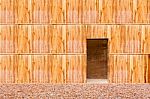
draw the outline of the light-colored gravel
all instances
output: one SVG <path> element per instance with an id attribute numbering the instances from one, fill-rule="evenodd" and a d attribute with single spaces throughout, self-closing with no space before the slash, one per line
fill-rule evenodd
<path id="1" fill-rule="evenodd" d="M 150 84 L 0 84 L 0 99 L 150 99 Z"/>

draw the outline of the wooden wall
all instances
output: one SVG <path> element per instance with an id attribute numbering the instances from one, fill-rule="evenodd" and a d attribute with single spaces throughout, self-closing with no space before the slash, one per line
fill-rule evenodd
<path id="1" fill-rule="evenodd" d="M 148 0 L 0 0 L 0 2 L 1 8 L 0 6 L 1 15 L 0 22 L 3 23 L 150 23 L 150 1 Z"/>
<path id="2" fill-rule="evenodd" d="M 0 0 L 0 55 L 0 83 L 81 83 L 86 82 L 86 62 L 87 58 L 86 53 L 86 39 L 93 38 L 108 38 L 109 62 L 109 72 L 108 70 L 109 78 L 109 82 L 116 83 L 141 83 L 150 82 L 150 67 L 150 58 L 148 58 L 150 53 L 150 0 Z"/>

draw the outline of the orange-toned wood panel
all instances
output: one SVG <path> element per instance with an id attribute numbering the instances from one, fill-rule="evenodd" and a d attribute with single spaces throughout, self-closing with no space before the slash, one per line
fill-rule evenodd
<path id="1" fill-rule="evenodd" d="M 61 53 L 65 52 L 66 48 L 66 31 L 65 29 L 66 27 L 54 25 L 55 26 L 51 25 L 49 26 L 47 25 L 43 26 L 39 25 L 31 26 L 33 25 L 1 25 L 0 28 L 0 52 L 3 53 Z"/>
<path id="2" fill-rule="evenodd" d="M 30 43 L 31 39 L 31 28 L 30 30 L 31 27 L 27 25 L 19 25 L 21 26 L 16 26 L 17 29 L 16 34 L 16 38 L 15 38 L 17 41 L 18 45 L 17 46 L 18 48 L 14 49 L 17 51 L 15 52 L 22 53 L 29 53 L 31 51 L 31 47 Z"/>
<path id="3" fill-rule="evenodd" d="M 84 30 L 84 26 L 80 25 L 82 26 L 73 26 L 69 25 L 71 26 L 65 26 L 67 27 L 66 32 L 66 52 L 69 53 L 86 53 L 86 33 L 87 35 L 85 28 Z"/>
<path id="4" fill-rule="evenodd" d="M 1 0 L 0 11 L 1 14 L 0 23 L 150 23 L 150 1 L 148 0 Z"/>
<path id="5" fill-rule="evenodd" d="M 64 26 L 54 25 L 38 25 L 32 26 L 31 24 L 31 33 L 30 33 L 32 36 L 29 35 L 30 38 L 31 36 L 32 41 L 30 43 L 32 46 L 31 52 L 34 53 L 64 53 L 66 49 L 65 50 L 66 46 L 65 48 L 66 44 L 65 46 L 66 37 L 65 35 L 66 33 L 65 28 Z"/>
<path id="6" fill-rule="evenodd" d="M 56 26 L 58 25 L 51 25 L 49 28 L 49 36 L 50 34 L 48 45 L 49 43 L 49 52 L 52 53 L 65 53 L 66 49 L 66 27 L 60 25 Z"/>
<path id="7" fill-rule="evenodd" d="M 85 82 L 86 78 L 86 56 L 82 55 L 67 55 L 69 56 L 63 55 L 1 55 L 0 58 L 0 83 L 78 83 Z"/>
<path id="8" fill-rule="evenodd" d="M 29 82 L 29 76 L 28 65 L 29 67 L 28 62 L 28 58 L 27 56 L 21 57 L 23 56 L 17 56 L 11 55 L 5 56 L 1 55 L 0 58 L 0 79 L 1 79 L 0 83 L 16 83 L 25 82 Z"/>
<path id="9" fill-rule="evenodd" d="M 150 54 L 148 57 L 148 83 L 150 83 Z"/>
<path id="10" fill-rule="evenodd" d="M 65 21 L 65 9 L 66 11 L 65 7 L 66 9 L 65 4 L 66 6 L 65 1 L 66 0 L 62 1 L 64 0 L 34 0 L 30 1 L 33 3 L 31 3 L 32 9 L 32 14 L 31 12 L 32 17 L 31 21 L 33 22 L 31 23 L 64 23 Z"/>
<path id="11" fill-rule="evenodd" d="M 11 25 L 5 26 L 7 25 L 1 25 L 0 28 L 0 45 L 1 49 L 0 52 L 3 53 L 21 53 L 26 52 L 26 53 L 30 52 L 30 47 L 29 45 L 30 41 L 29 43 L 30 37 L 30 33 L 31 33 L 28 29 L 31 27 L 29 26 L 19 26 Z"/>
<path id="12" fill-rule="evenodd" d="M 31 50 L 32 53 L 44 53 L 42 52 L 48 53 L 49 51 L 49 38 L 51 34 L 52 36 L 53 33 L 50 34 L 49 31 L 49 26 L 40 26 L 36 25 L 38 26 L 34 25 L 36 26 L 31 26 L 31 36 L 30 36 L 32 40 L 31 41 L 30 43 L 32 47 Z M 51 49 L 51 46 L 50 47 Z"/>
<path id="13" fill-rule="evenodd" d="M 17 47 L 18 41 L 16 40 L 17 38 L 17 34 L 16 33 L 17 29 L 16 26 L 2 26 L 1 24 L 0 29 L 0 52 L 3 53 L 11 53 L 15 52 L 15 49 L 19 48 Z"/>
<path id="14" fill-rule="evenodd" d="M 14 12 L 15 16 L 16 14 L 15 23 L 30 23 L 31 21 L 31 8 L 32 8 L 31 4 L 31 0 L 11 0 L 16 2 L 14 4 L 13 6 L 15 10 L 15 14 Z"/>
<path id="15" fill-rule="evenodd" d="M 33 74 L 32 78 L 32 82 L 35 83 L 41 82 L 42 83 L 63 83 L 64 81 L 64 76 L 63 72 L 64 72 L 63 68 L 64 64 L 62 64 L 63 58 L 63 56 L 59 56 L 59 55 L 57 56 L 53 55 L 55 56 L 39 55 L 37 56 L 32 56 L 32 67 L 33 69 L 32 76 Z"/>
<path id="16" fill-rule="evenodd" d="M 86 54 L 85 56 L 83 55 L 70 55 L 66 56 L 66 83 L 82 83 L 86 82 Z"/>
<path id="17" fill-rule="evenodd" d="M 87 55 L 83 56 L 79 54 L 86 54 L 86 38 L 108 38 L 108 43 L 110 58 L 109 56 L 110 67 L 109 71 L 112 77 L 109 76 L 110 82 L 132 82 L 138 83 L 147 82 L 148 77 L 144 75 L 148 75 L 146 71 L 148 67 L 142 67 L 147 66 L 147 62 L 148 58 L 144 55 L 118 55 L 121 54 L 125 54 L 129 53 L 135 54 L 139 53 L 142 54 L 146 54 L 150 53 L 150 25 L 69 25 L 65 26 L 59 25 L 33 25 L 35 26 L 29 25 L 0 25 L 0 48 L 1 46 L 0 52 L 1 54 L 6 53 L 28 53 L 28 55 L 19 56 L 15 56 L 9 55 L 7 56 L 1 55 L 1 64 L 0 68 L 3 70 L 1 75 L 5 75 L 1 81 L 6 83 L 9 82 L 15 82 L 19 83 L 24 82 L 31 82 L 35 83 L 40 82 L 61 83 L 80 82 L 85 82 L 86 78 L 86 56 Z M 51 53 L 60 54 L 65 54 L 62 56 L 57 55 L 55 56 L 48 56 L 44 55 L 38 56 L 31 56 L 30 53 L 42 53 L 53 54 Z M 58 66 L 58 68 L 52 68 L 50 74 L 47 69 L 54 66 Z M 15 75 L 13 79 L 7 73 L 10 69 L 10 75 Z M 55 76 L 47 76 L 43 78 L 45 75 L 54 75 Z M 69 53 L 74 55 L 67 56 Z M 79 71 L 77 75 L 76 73 L 77 69 Z M 138 71 L 144 68 L 141 72 Z M 46 74 L 42 71 L 48 72 Z M 13 66 L 16 69 L 12 69 Z M 126 75 L 126 71 L 129 76 Z M 25 77 L 21 76 L 25 74 Z M 145 77 L 146 77 L 146 81 L 145 82 Z M 77 56 L 74 54 L 78 54 Z M 80 74 L 82 77 L 80 78 Z M 37 67 L 39 70 L 38 72 Z"/>
<path id="18" fill-rule="evenodd" d="M 17 17 L 14 6 L 15 6 L 15 0 L 0 0 L 0 23 L 15 23 Z"/>
<path id="19" fill-rule="evenodd" d="M 31 22 L 34 23 L 48 23 L 50 21 L 51 17 L 49 11 L 50 9 L 48 8 L 52 6 L 49 5 L 53 3 L 52 2 L 51 0 L 31 0 L 32 11 L 31 14 Z"/>
<path id="20" fill-rule="evenodd" d="M 15 75 L 14 72 L 15 74 L 14 69 L 15 65 L 14 67 L 15 63 L 14 64 L 15 61 L 15 60 L 13 56 L 8 56 L 10 57 L 6 59 L 4 56 L 0 56 L 0 82 L 3 83 L 10 83 L 14 82 Z M 11 62 L 8 60 L 10 60 L 14 60 L 14 62 L 9 63 Z"/>
<path id="21" fill-rule="evenodd" d="M 31 10 L 31 5 L 30 1 L 32 0 L 1 0 L 0 3 L 0 14 L 1 12 L 0 19 L 0 23 L 28 23 L 32 20 L 30 18 Z"/>
<path id="22" fill-rule="evenodd" d="M 66 34 L 67 36 L 67 42 L 74 42 L 72 43 L 66 43 L 67 48 L 67 52 L 73 52 L 71 53 L 78 52 L 86 53 L 86 38 L 108 38 L 109 40 L 108 45 L 109 49 L 109 53 L 150 53 L 150 26 L 148 25 L 87 25 L 79 26 L 81 25 L 76 26 L 68 25 Z"/>
<path id="23" fill-rule="evenodd" d="M 11 52 L 27 53 L 31 52 L 36 53 L 66 53 L 64 52 L 71 53 L 86 53 L 86 38 L 108 38 L 109 40 L 108 45 L 109 49 L 109 53 L 150 53 L 150 26 L 148 25 L 97 25 L 76 25 L 74 26 L 70 25 L 66 26 L 56 25 L 34 25 L 36 26 L 28 25 L 15 25 L 17 26 L 9 25 L 2 25 L 1 24 L 0 29 L 1 35 L 0 33 L 1 45 L 0 43 L 1 48 L 0 52 L 6 53 Z"/>
<path id="24" fill-rule="evenodd" d="M 109 53 L 150 53 L 150 26 L 148 25 L 103 25 L 88 25 L 86 29 L 87 31 L 87 38 L 108 38 L 109 40 L 108 45 L 109 49 Z"/>
<path id="25" fill-rule="evenodd" d="M 113 83 L 148 83 L 148 55 L 110 55 L 109 60 L 109 81 Z"/>

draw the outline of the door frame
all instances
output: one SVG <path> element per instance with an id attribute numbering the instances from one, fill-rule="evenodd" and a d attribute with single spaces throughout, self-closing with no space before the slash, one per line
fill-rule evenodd
<path id="1" fill-rule="evenodd" d="M 88 43 L 87 42 L 89 40 L 107 40 L 107 80 L 109 84 L 110 81 L 109 76 L 110 72 L 110 68 L 109 64 L 110 66 L 109 57 L 109 38 L 86 38 L 86 80 L 85 81 L 87 84 L 87 51 L 88 53 L 87 47 Z"/>

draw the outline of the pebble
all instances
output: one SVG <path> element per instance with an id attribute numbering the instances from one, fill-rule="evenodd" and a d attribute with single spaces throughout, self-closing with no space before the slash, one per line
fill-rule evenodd
<path id="1" fill-rule="evenodd" d="M 0 84 L 0 99 L 150 99 L 150 84 Z"/>

